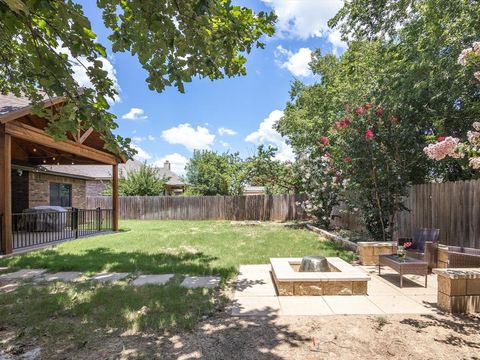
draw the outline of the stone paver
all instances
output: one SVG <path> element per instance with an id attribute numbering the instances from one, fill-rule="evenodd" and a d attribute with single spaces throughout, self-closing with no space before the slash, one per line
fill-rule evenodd
<path id="1" fill-rule="evenodd" d="M 233 316 L 270 316 L 277 315 L 280 311 L 280 306 L 279 302 L 278 297 L 274 296 L 268 297 L 264 296 L 262 297 L 240 297 L 234 299 L 231 312 Z"/>
<path id="2" fill-rule="evenodd" d="M 90 280 L 102 282 L 113 282 L 121 280 L 126 278 L 129 274 L 130 273 L 119 273 L 115 272 L 107 273 L 109 272 L 105 272 L 103 273 L 99 273 L 91 277 Z"/>
<path id="3" fill-rule="evenodd" d="M 334 314 L 330 307 L 327 304 L 323 296 L 280 296 L 278 297 L 281 309 L 280 315 L 293 315 L 298 316 L 298 314 L 309 316 L 324 315 L 332 315 Z"/>
<path id="4" fill-rule="evenodd" d="M 369 296 L 324 296 L 323 298 L 327 304 L 332 310 L 334 314 L 342 315 L 365 314 L 383 314 L 384 312 L 369 300 Z"/>
<path id="5" fill-rule="evenodd" d="M 139 286 L 152 284 L 157 285 L 163 285 L 167 283 L 174 275 L 175 274 L 164 274 L 160 275 L 141 275 L 134 279 L 131 284 L 135 286 Z"/>
<path id="6" fill-rule="evenodd" d="M 382 276 L 378 277 L 378 267 L 372 266 L 359 267 L 371 275 L 371 279 L 368 283 L 368 296 L 275 296 L 276 292 L 270 273 L 270 267 L 266 265 L 241 265 L 232 310 L 232 315 L 263 316 L 273 314 L 281 315 L 306 316 L 341 314 L 346 315 L 357 314 L 428 314 L 435 310 L 436 299 L 436 275 L 429 275 L 428 282 L 428 288 L 423 287 L 423 277 L 410 275 L 406 276 L 403 289 L 399 288 L 398 274 L 392 270 L 384 267 L 382 271 Z"/>
<path id="7" fill-rule="evenodd" d="M 386 314 L 422 314 L 431 313 L 432 311 L 419 303 L 408 297 L 403 295 L 397 296 L 382 296 L 374 295 L 368 297 L 369 300 Z"/>
<path id="8" fill-rule="evenodd" d="M 14 272 L 0 275 L 0 281 L 5 280 L 5 281 L 16 280 L 28 280 L 42 275 L 48 270 L 44 269 L 24 269 Z"/>
<path id="9" fill-rule="evenodd" d="M 220 282 L 220 277 L 214 276 L 206 276 L 202 277 L 196 276 L 189 276 L 191 277 L 186 277 L 181 284 L 182 287 L 191 288 L 197 288 L 201 287 L 206 288 L 214 288 L 218 286 Z"/>
<path id="10" fill-rule="evenodd" d="M 71 282 L 76 280 L 82 276 L 82 272 L 77 272 L 71 271 L 69 272 L 60 272 L 48 274 L 46 274 L 42 277 L 38 279 L 41 281 L 47 281 L 49 282 L 56 281 Z"/>

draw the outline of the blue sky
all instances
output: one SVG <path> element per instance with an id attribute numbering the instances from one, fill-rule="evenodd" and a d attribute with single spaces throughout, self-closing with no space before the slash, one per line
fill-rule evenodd
<path id="1" fill-rule="evenodd" d="M 111 111 L 118 116 L 118 133 L 125 137 L 130 137 L 139 152 L 136 158 L 161 166 L 167 158 L 177 172 L 182 173 L 187 160 L 192 155 L 193 149 L 212 149 L 218 151 L 239 151 L 243 157 L 253 154 L 258 143 L 270 144 L 279 148 L 278 159 L 286 160 L 293 157 L 291 149 L 271 126 L 281 115 L 289 96 L 290 83 L 295 77 L 307 82 L 315 81 L 308 68 L 311 50 L 321 48 L 323 52 L 341 52 L 344 45 L 340 42 L 338 33 L 329 29 L 326 24 L 341 6 L 341 0 L 240 0 L 235 2 L 258 10 L 274 10 L 279 17 L 276 35 L 266 40 L 266 48 L 255 50 L 247 56 L 247 76 L 213 81 L 206 79 L 197 79 L 186 85 L 186 92 L 182 94 L 172 87 L 161 93 L 150 91 L 145 81 L 146 73 L 135 58 L 128 53 L 109 53 L 108 59 L 104 59 L 104 66 L 116 82 L 119 90 L 119 97 L 112 105 Z M 103 25 L 100 12 L 93 1 L 81 0 L 85 13 L 91 20 L 93 29 L 103 44 L 109 45 L 107 38 L 108 32 Z M 86 85 L 84 75 L 79 70 L 77 77 L 81 85 Z"/>

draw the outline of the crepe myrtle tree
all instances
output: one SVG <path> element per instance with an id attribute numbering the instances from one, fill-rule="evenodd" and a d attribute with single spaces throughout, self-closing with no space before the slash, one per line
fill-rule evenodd
<path id="1" fill-rule="evenodd" d="M 66 133 L 92 127 L 104 135 L 108 150 L 117 151 L 119 145 L 128 156 L 134 153 L 129 140 L 110 134 L 117 126 L 114 115 L 109 112 L 109 100 L 116 97 L 118 91 L 103 65 L 108 51 L 98 40 L 81 5 L 72 0 L 0 0 L 0 92 L 26 96 L 31 100 L 36 113 L 49 119 L 47 132 L 57 139 L 65 139 Z M 246 56 L 254 47 L 263 48 L 262 36 L 272 36 L 276 17 L 273 13 L 255 12 L 248 8 L 234 5 L 228 0 L 98 0 L 97 5 L 102 13 L 104 24 L 110 32 L 108 37 L 113 52 L 128 52 L 135 56 L 146 71 L 148 88 L 159 92 L 172 85 L 183 93 L 185 84 L 195 77 L 208 78 L 212 80 L 246 74 Z M 42 100 L 63 95 L 66 100 L 62 107 L 47 110 L 43 109 Z M 74 77 L 74 66 L 82 67 L 90 86 L 82 91 Z"/>
<path id="2" fill-rule="evenodd" d="M 344 194 L 345 201 L 353 208 L 359 210 L 367 229 L 375 239 L 384 241 L 392 239 L 394 228 L 394 220 L 398 211 L 406 210 L 402 200 L 405 195 L 410 184 L 411 172 L 414 171 L 419 145 L 417 132 L 413 126 L 385 110 L 382 106 L 377 106 L 367 103 L 358 107 L 346 107 L 341 116 L 333 125 L 329 131 L 328 137 L 323 142 L 328 144 L 325 148 L 325 152 L 331 157 L 336 169 L 341 172 L 343 178 L 348 185 L 348 190 Z"/>
<path id="3" fill-rule="evenodd" d="M 319 147 L 312 150 L 307 154 L 304 154 L 298 161 L 300 173 L 302 174 L 301 180 L 302 190 L 306 194 L 306 198 L 303 202 L 298 203 L 309 215 L 314 217 L 319 225 L 327 229 L 331 227 L 331 216 L 334 206 L 338 205 L 340 196 L 344 189 L 347 182 L 342 178 L 342 174 L 340 170 L 336 168 L 329 152 L 325 149 L 329 141 L 327 137 L 321 137 Z"/>
<path id="4" fill-rule="evenodd" d="M 431 143 L 423 149 L 425 153 L 430 159 L 438 161 L 449 157 L 456 159 L 460 159 L 464 158 L 468 161 L 468 165 L 474 170 L 480 170 L 480 121 L 477 121 L 472 124 L 473 129 L 467 132 L 467 139 L 463 141 L 457 137 L 447 136 L 441 136 L 431 139 Z M 458 58 L 458 64 L 466 67 L 466 71 L 473 73 L 473 77 L 478 81 L 480 91 L 480 40 L 473 43 L 471 47 L 464 49 L 460 54 Z"/>

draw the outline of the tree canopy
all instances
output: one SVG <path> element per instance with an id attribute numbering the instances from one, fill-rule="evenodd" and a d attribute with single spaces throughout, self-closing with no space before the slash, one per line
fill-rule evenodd
<path id="1" fill-rule="evenodd" d="M 47 131 L 57 139 L 64 139 L 67 132 L 91 127 L 104 134 L 108 149 L 116 151 L 118 144 L 129 156 L 134 152 L 129 146 L 129 140 L 112 136 L 111 131 L 117 127 L 114 115 L 108 112 L 109 106 L 108 101 L 116 96 L 117 90 L 103 67 L 102 58 L 107 57 L 107 48 L 100 43 L 80 5 L 71 0 L 0 0 L 0 92 L 27 96 L 35 106 L 35 112 L 50 119 Z M 262 48 L 265 44 L 260 40 L 263 35 L 271 36 L 274 31 L 275 14 L 260 12 L 256 13 L 249 8 L 233 5 L 227 0 L 177 0 L 169 1 L 143 0 L 98 0 L 97 4 L 102 12 L 105 26 L 109 29 L 113 52 L 129 52 L 136 56 L 148 75 L 146 81 L 150 89 L 160 92 L 167 86 L 173 85 L 183 92 L 185 83 L 196 77 L 206 77 L 212 80 L 246 74 L 246 54 L 254 47 Z M 73 75 L 73 64 L 79 64 L 85 68 L 91 87 L 81 90 Z M 65 96 L 65 105 L 57 109 L 47 111 L 40 105 L 43 98 Z"/>

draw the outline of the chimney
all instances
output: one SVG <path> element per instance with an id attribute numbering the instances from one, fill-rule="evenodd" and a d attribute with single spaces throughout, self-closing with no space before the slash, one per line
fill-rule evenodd
<path id="1" fill-rule="evenodd" d="M 168 170 L 171 170 L 171 165 L 169 161 L 167 159 L 164 163 L 164 168 Z"/>

